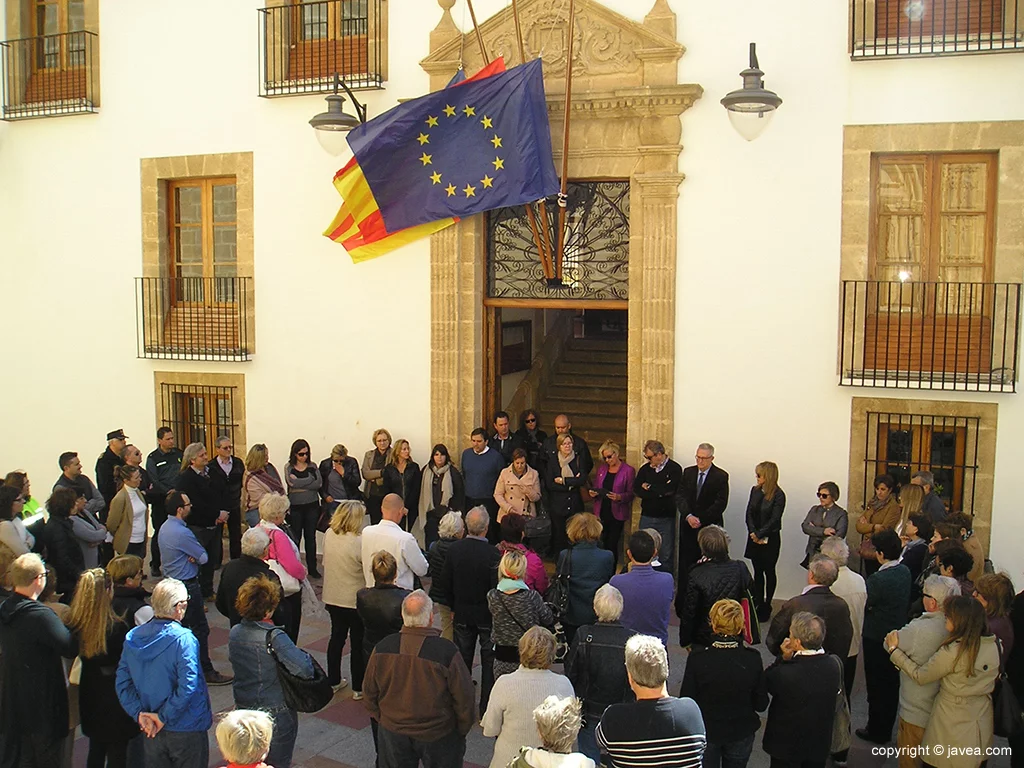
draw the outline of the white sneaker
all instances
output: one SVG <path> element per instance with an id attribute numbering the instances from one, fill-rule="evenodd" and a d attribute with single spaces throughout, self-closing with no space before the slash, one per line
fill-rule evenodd
<path id="1" fill-rule="evenodd" d="M 338 684 L 332 686 L 332 691 L 336 692 L 348 686 L 348 680 L 343 678 Z"/>
<path id="2" fill-rule="evenodd" d="M 352 700 L 355 701 L 360 701 L 363 699 L 363 695 L 361 691 L 353 691 Z"/>

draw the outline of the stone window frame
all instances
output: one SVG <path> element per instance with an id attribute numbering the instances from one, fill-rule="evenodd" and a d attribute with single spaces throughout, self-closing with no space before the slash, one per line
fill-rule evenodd
<path id="1" fill-rule="evenodd" d="M 976 469 L 974 473 L 974 532 L 988 557 L 991 533 L 998 412 L 998 403 L 964 402 L 923 399 L 905 399 L 874 397 L 853 397 L 851 404 L 851 416 L 849 470 L 846 498 L 851 516 L 858 517 L 859 511 L 856 506 L 865 496 L 865 464 L 867 460 L 866 449 L 868 434 L 868 414 L 881 412 L 895 415 L 978 419 Z M 860 543 L 851 539 L 852 547 Z"/>
<path id="2" fill-rule="evenodd" d="M 162 385 L 179 386 L 202 386 L 231 388 L 232 393 L 231 404 L 233 417 L 237 425 L 234 436 L 234 454 L 244 458 L 247 452 L 245 398 L 245 374 L 168 371 L 154 371 L 154 397 L 156 421 L 156 428 L 169 425 L 168 416 L 164 411 L 163 399 L 161 395 Z M 184 448 L 184 444 L 179 444 L 178 448 Z"/>
<path id="3" fill-rule="evenodd" d="M 142 216 L 142 276 L 148 278 L 166 277 L 169 273 L 169 213 L 168 194 L 169 182 L 190 179 L 234 176 L 236 188 L 236 275 L 240 278 L 254 278 L 254 225 L 253 152 L 239 152 L 154 158 L 144 158 L 140 161 Z M 251 356 L 256 351 L 255 292 L 253 288 L 245 303 L 247 334 L 246 352 Z"/>
<path id="4" fill-rule="evenodd" d="M 35 7 L 34 0 L 5 0 L 5 40 L 13 40 L 32 37 L 34 28 L 32 15 Z M 91 96 L 91 105 L 97 109 L 101 103 L 100 89 L 102 80 L 100 74 L 101 50 L 98 44 L 95 54 L 90 60 L 90 80 L 88 92 Z M 84 0 L 84 30 L 99 36 L 99 0 Z"/>

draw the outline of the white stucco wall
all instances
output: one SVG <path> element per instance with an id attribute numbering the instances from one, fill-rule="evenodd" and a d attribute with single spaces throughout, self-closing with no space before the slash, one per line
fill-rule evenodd
<path id="1" fill-rule="evenodd" d="M 8 351 L 0 409 L 0 470 L 25 467 L 42 497 L 58 473 L 56 457 L 62 450 L 79 450 L 89 470 L 108 430 L 122 426 L 147 453 L 153 447 L 153 370 L 245 373 L 248 442 L 264 441 L 279 462 L 293 437 L 306 437 L 320 456 L 339 440 L 360 456 L 378 425 L 412 441 L 414 458 L 422 462 L 430 446 L 428 246 L 424 240 L 378 261 L 353 266 L 341 248 L 320 236 L 340 202 L 330 183 L 338 163 L 321 151 L 306 121 L 326 103 L 320 95 L 269 99 L 257 98 L 256 2 L 184 0 L 171 6 L 101 2 L 102 109 L 100 114 L 0 124 L 0 262 L 5 280 L 0 316 Z M 680 64 L 680 81 L 701 83 L 706 94 L 683 118 L 679 234 L 675 455 L 685 465 L 701 439 L 716 443 L 719 463 L 733 475 L 733 498 L 726 517 L 738 557 L 745 534 L 742 516 L 755 462 L 777 460 L 789 499 L 780 572 L 780 597 L 801 587 L 802 519 L 819 481 L 833 478 L 846 491 L 851 397 L 858 395 L 930 397 L 925 394 L 839 388 L 835 379 L 843 124 L 1024 119 L 1024 55 L 851 63 L 847 54 L 847 3 L 671 0 L 686 53 Z M 140 158 L 236 151 L 254 152 L 257 355 L 248 363 L 167 362 L 135 359 L 134 278 L 141 273 Z M 391 38 L 388 88 L 359 94 L 374 115 L 428 88 L 420 65 L 441 10 L 433 0 L 387 0 Z M 992 557 L 1024 587 L 1024 567 L 1012 552 L 1024 531 L 1016 513 L 1012 484 L 1022 460 L 1023 395 L 953 395 L 1000 404 Z M 768 83 L 786 102 L 762 137 L 749 144 L 734 133 L 718 100 L 737 85 L 753 39 Z M 606 5 L 638 21 L 650 9 L 651 0 L 606 0 Z M 504 0 L 476 0 L 481 20 L 508 5 Z M 465 19 L 461 0 L 453 11 L 457 24 Z"/>

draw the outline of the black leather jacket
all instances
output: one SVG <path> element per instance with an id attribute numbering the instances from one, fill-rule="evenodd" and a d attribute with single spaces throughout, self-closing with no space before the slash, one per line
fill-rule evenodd
<path id="1" fill-rule="evenodd" d="M 708 646 L 713 641 L 709 617 L 710 608 L 720 599 L 732 599 L 740 602 L 753 582 L 745 562 L 737 560 L 701 560 L 690 570 L 685 597 L 681 605 L 678 594 L 676 600 L 677 613 L 680 617 L 680 644 L 684 647 L 693 643 Z"/>
<path id="2" fill-rule="evenodd" d="M 376 644 L 389 635 L 399 632 L 403 625 L 401 606 L 403 601 L 411 592 L 391 584 L 360 589 L 357 593 L 357 611 L 364 624 L 363 642 L 365 658 L 369 658 Z"/>
<path id="3" fill-rule="evenodd" d="M 565 661 L 564 669 L 577 695 L 583 702 L 585 714 L 599 717 L 609 705 L 634 701 L 625 670 L 624 651 L 626 642 L 634 633 L 616 621 L 584 625 L 578 629 Z"/>

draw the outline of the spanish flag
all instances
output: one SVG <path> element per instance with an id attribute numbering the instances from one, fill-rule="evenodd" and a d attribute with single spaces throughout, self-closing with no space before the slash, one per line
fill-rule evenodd
<path id="1" fill-rule="evenodd" d="M 343 199 L 343 204 L 327 229 L 323 234 L 330 239 L 341 244 L 355 263 L 372 259 L 446 228 L 459 221 L 458 217 L 448 217 L 388 232 L 382 214 L 356 156 L 351 159 L 335 176 L 333 184 Z M 500 57 L 486 66 L 472 77 L 459 79 L 458 73 L 446 90 L 480 80 L 505 71 L 504 58 Z"/>

